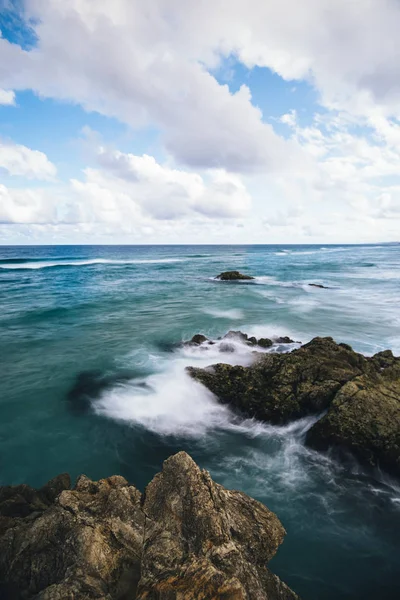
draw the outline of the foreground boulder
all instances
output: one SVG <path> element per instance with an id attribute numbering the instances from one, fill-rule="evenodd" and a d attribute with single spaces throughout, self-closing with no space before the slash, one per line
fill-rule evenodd
<path id="1" fill-rule="evenodd" d="M 122 477 L 116 476 L 95 482 L 82 475 L 74 487 L 70 491 L 68 475 L 60 476 L 40 490 L 22 486 L 0 488 L 0 598 L 20 600 L 82 600 L 86 599 L 119 600 L 130 599 L 151 600 L 233 599 L 240 600 L 294 600 L 299 597 L 265 567 L 282 542 L 285 532 L 277 517 L 263 505 L 240 492 L 229 491 L 214 482 L 206 471 L 202 471 L 186 453 L 181 452 L 165 461 L 163 469 L 147 487 L 144 496 Z"/>
<path id="2" fill-rule="evenodd" d="M 255 278 L 254 277 L 240 273 L 239 271 L 226 271 L 228 272 L 223 272 L 218 275 L 217 275 L 215 279 L 223 280 L 224 281 L 245 280 L 252 280 Z"/>
<path id="3" fill-rule="evenodd" d="M 368 358 L 356 353 L 347 344 L 338 344 L 331 338 L 316 338 L 307 344 L 291 353 L 260 355 L 252 366 L 246 367 L 217 364 L 205 369 L 189 368 L 189 372 L 194 378 L 208 387 L 220 400 L 245 415 L 277 424 L 284 424 L 301 417 L 328 412 L 308 432 L 307 443 L 316 449 L 325 450 L 332 446 L 351 452 L 361 460 L 373 466 L 380 466 L 400 476 L 400 360 L 387 351 Z"/>

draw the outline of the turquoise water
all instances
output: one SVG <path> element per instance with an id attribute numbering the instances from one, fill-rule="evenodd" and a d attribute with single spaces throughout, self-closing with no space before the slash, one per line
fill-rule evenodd
<path id="1" fill-rule="evenodd" d="M 312 420 L 308 419 L 280 428 L 235 418 L 226 407 L 219 406 L 208 392 L 185 375 L 184 366 L 226 361 L 248 365 L 252 358 L 247 347 L 237 344 L 235 354 L 220 354 L 218 343 L 207 352 L 200 349 L 177 349 L 174 344 L 199 332 L 215 339 L 230 329 L 239 329 L 258 336 L 288 335 L 302 343 L 317 335 L 330 335 L 367 354 L 389 348 L 400 355 L 400 317 L 398 306 L 400 287 L 400 246 L 181 246 L 129 247 L 71 246 L 67 247 L 0 247 L 0 484 L 29 483 L 37 487 L 59 472 L 68 471 L 74 477 L 83 472 L 95 479 L 119 472 L 142 489 L 169 454 L 184 448 L 224 486 L 241 489 L 267 504 L 281 519 L 289 535 L 270 566 L 307 600 L 373 598 L 392 599 L 400 597 L 399 569 L 400 539 L 400 485 L 383 474 L 367 474 L 355 464 L 344 468 L 330 458 L 305 449 L 302 439 Z M 213 282 L 213 276 L 227 269 L 239 269 L 258 277 L 252 283 Z M 329 289 L 311 288 L 310 282 L 325 284 Z"/>

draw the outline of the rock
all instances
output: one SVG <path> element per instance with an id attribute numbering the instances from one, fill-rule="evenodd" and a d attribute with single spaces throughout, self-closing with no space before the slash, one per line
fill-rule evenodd
<path id="1" fill-rule="evenodd" d="M 362 461 L 374 467 L 378 466 L 400 476 L 400 360 L 394 358 L 391 353 L 380 353 L 372 359 L 378 366 L 379 372 L 369 372 L 352 379 L 339 390 L 331 404 L 326 415 L 311 428 L 307 435 L 307 443 L 315 449 L 325 450 L 332 446 L 351 452 Z"/>
<path id="2" fill-rule="evenodd" d="M 82 475 L 73 490 L 65 490 L 48 506 L 33 518 L 15 519 L 0 538 L 0 580 L 7 597 L 24 599 L 53 600 L 81 598 L 124 598 L 128 592 L 133 595 L 140 576 L 140 562 L 144 522 L 144 515 L 140 507 L 141 494 L 121 477 L 112 477 L 95 483 Z M 52 482 L 47 489 L 55 489 Z"/>
<path id="3" fill-rule="evenodd" d="M 141 577 L 137 596 L 138 600 L 150 598 L 191 600 L 198 599 L 285 599 L 296 599 L 296 595 L 264 566 L 274 556 L 286 533 L 277 517 L 264 506 L 240 492 L 227 490 L 213 481 L 207 471 L 201 471 L 186 453 L 181 452 L 165 461 L 162 473 L 158 474 L 145 490 L 143 509 L 147 516 Z"/>
<path id="4" fill-rule="evenodd" d="M 187 344 L 195 345 L 199 345 L 203 343 L 208 341 L 208 338 L 205 336 L 201 334 L 197 334 L 195 335 L 194 335 L 190 341 L 191 342 L 187 342 Z"/>
<path id="5" fill-rule="evenodd" d="M 248 335 L 240 331 L 234 331 L 232 330 L 225 334 L 222 339 L 232 339 L 246 343 L 248 342 Z"/>
<path id="6" fill-rule="evenodd" d="M 374 466 L 379 466 L 400 476 L 400 358 L 395 358 L 390 351 L 381 352 L 369 359 L 357 353 L 347 344 L 338 344 L 331 338 L 316 338 L 302 347 L 288 354 L 259 354 L 255 363 L 249 367 L 218 364 L 205 369 L 189 368 L 189 374 L 208 387 L 220 400 L 245 415 L 277 424 L 285 424 L 291 420 L 328 411 L 308 432 L 307 443 L 315 449 L 324 450 L 332 446 L 351 452 L 362 461 Z M 281 338 L 282 343 L 289 343 L 287 338 Z"/>
<path id="7" fill-rule="evenodd" d="M 206 369 L 192 368 L 187 369 L 193 377 L 208 387 L 220 400 L 248 416 L 278 424 L 282 424 L 307 415 L 319 413 L 328 408 L 336 393 L 347 381 L 363 373 L 369 364 L 366 358 L 337 344 L 330 338 L 317 338 L 293 352 L 282 354 L 262 354 L 253 365 L 247 367 L 218 364 Z"/>
<path id="8" fill-rule="evenodd" d="M 218 279 L 224 281 L 245 280 L 254 280 L 254 277 L 240 273 L 239 271 L 226 271 L 228 272 L 223 272 L 218 275 L 217 275 L 215 279 Z"/>
<path id="9" fill-rule="evenodd" d="M 274 340 L 276 344 L 289 344 L 296 343 L 295 341 L 290 338 L 286 336 L 284 337 L 279 337 Z"/>
<path id="10" fill-rule="evenodd" d="M 121 476 L 115 476 L 95 482 L 82 474 L 72 490 L 64 488 L 70 483 L 67 475 L 61 475 L 39 490 L 24 486 L 0 487 L 0 519 L 6 520 L 6 527 L 0 530 L 0 598 L 19 600 L 114 600 L 143 599 L 176 600 L 225 599 L 294 600 L 299 597 L 264 566 L 275 554 L 286 533 L 278 518 L 263 505 L 240 492 L 227 490 L 213 481 L 208 472 L 202 471 L 186 453 L 181 452 L 165 461 L 163 469 L 147 487 L 143 496 Z"/>
<path id="11" fill-rule="evenodd" d="M 247 338 L 247 343 L 250 345 L 256 345 L 258 344 L 257 340 L 254 336 Z"/>
<path id="12" fill-rule="evenodd" d="M 311 288 L 312 287 L 323 289 L 331 289 L 326 286 L 319 284 L 310 283 L 308 284 Z"/>
<path id="13" fill-rule="evenodd" d="M 261 347 L 266 348 L 271 347 L 273 344 L 272 340 L 271 340 L 267 338 L 261 338 L 257 341 L 257 345 Z"/>

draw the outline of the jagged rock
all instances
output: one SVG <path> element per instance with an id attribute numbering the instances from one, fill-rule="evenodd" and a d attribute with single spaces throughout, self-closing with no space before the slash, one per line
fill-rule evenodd
<path id="1" fill-rule="evenodd" d="M 0 597 L 9 600 L 146 600 L 194 600 L 219 598 L 242 600 L 294 600 L 299 597 L 265 567 L 283 540 L 285 532 L 277 517 L 264 506 L 240 492 L 229 491 L 214 482 L 206 471 L 202 471 L 186 453 L 181 452 L 166 461 L 162 470 L 147 487 L 143 496 L 121 476 L 115 476 L 95 482 L 82 475 L 72 490 L 64 488 L 70 483 L 67 475 L 60 476 L 39 490 L 24 486 L 0 487 L 0 518 L 4 526 L 0 531 Z"/>
<path id="2" fill-rule="evenodd" d="M 141 578 L 137 598 L 141 600 L 150 598 L 190 600 L 199 599 L 260 599 L 296 599 L 296 595 L 264 566 L 274 556 L 283 539 L 285 532 L 277 517 L 264 506 L 240 492 L 227 490 L 213 481 L 207 471 L 201 471 L 187 453 L 181 452 L 165 461 L 162 473 L 158 474 L 145 490 L 143 509 L 147 517 Z"/>
<path id="3" fill-rule="evenodd" d="M 229 404 L 249 416 L 275 423 L 284 423 L 309 414 L 321 412 L 328 407 L 337 392 L 344 383 L 361 374 L 368 365 L 367 359 L 347 348 L 337 344 L 330 338 L 316 338 L 309 343 L 291 353 L 283 354 L 264 354 L 258 357 L 257 361 L 249 367 L 235 366 L 224 364 L 217 364 L 208 369 L 188 368 L 189 373 L 196 379 L 204 384 L 218 397 L 221 402 Z"/>
<path id="4" fill-rule="evenodd" d="M 254 277 L 240 273 L 239 271 L 226 271 L 228 272 L 223 272 L 218 275 L 217 275 L 215 279 L 223 280 L 224 281 L 245 280 L 252 280 L 255 278 Z"/>
<path id="5" fill-rule="evenodd" d="M 140 560 L 142 548 L 144 517 L 140 507 L 140 493 L 123 478 L 116 476 L 95 483 L 82 475 L 73 490 L 63 490 L 53 503 L 38 512 L 23 519 L 16 517 L 0 538 L 0 580 L 5 598 L 48 600 L 95 598 L 124 598 L 128 592 L 133 594 L 140 576 Z"/>
<path id="6" fill-rule="evenodd" d="M 307 443 L 317 449 L 327 450 L 331 445 L 350 451 L 363 461 L 372 466 L 379 466 L 400 476 L 400 360 L 396 360 L 389 351 L 375 356 L 373 360 L 378 366 L 379 372 L 364 374 L 350 381 L 339 390 L 332 402 L 326 415 L 312 427 L 307 436 Z"/>

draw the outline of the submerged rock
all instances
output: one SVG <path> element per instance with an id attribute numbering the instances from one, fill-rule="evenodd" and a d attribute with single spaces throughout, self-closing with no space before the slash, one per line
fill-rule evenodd
<path id="1" fill-rule="evenodd" d="M 163 469 L 147 487 L 143 496 L 121 476 L 115 476 L 95 482 L 82 475 L 74 487 L 70 491 L 68 475 L 59 476 L 40 490 L 22 486 L 0 488 L 0 598 L 20 600 L 100 599 L 105 600 L 144 599 L 175 600 L 225 599 L 296 600 L 297 595 L 264 566 L 275 554 L 286 533 L 277 517 L 263 505 L 240 492 L 227 490 L 214 482 L 206 471 L 202 471 L 186 453 L 181 452 L 164 462 Z"/>
<path id="2" fill-rule="evenodd" d="M 328 287 L 321 284 L 310 283 L 308 284 L 311 288 L 312 287 L 323 289 L 331 289 L 329 288 Z"/>
<path id="3" fill-rule="evenodd" d="M 219 400 L 246 415 L 277 424 L 285 424 L 291 420 L 328 411 L 308 432 L 307 443 L 318 450 L 334 446 L 353 452 L 357 457 L 371 465 L 379 465 L 400 476 L 400 358 L 395 358 L 389 350 L 368 358 L 355 352 L 346 344 L 338 344 L 331 338 L 316 338 L 302 347 L 288 354 L 260 354 L 253 365 L 246 367 L 217 364 L 205 369 L 189 368 L 189 373 L 213 392 Z"/>
<path id="4" fill-rule="evenodd" d="M 254 277 L 240 273 L 239 271 L 226 271 L 228 272 L 223 272 L 216 276 L 215 279 L 218 279 L 224 281 L 245 280 L 251 280 L 255 279 Z"/>

